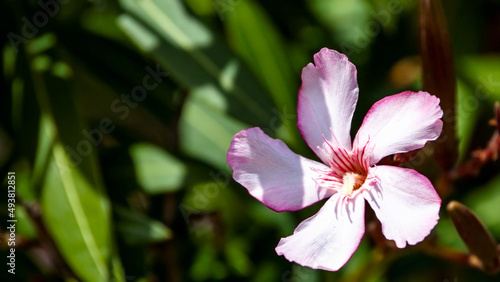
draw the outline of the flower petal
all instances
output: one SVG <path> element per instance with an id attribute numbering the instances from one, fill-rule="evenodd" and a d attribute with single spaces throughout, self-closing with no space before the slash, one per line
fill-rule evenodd
<path id="1" fill-rule="evenodd" d="M 234 171 L 233 178 L 247 189 L 250 194 L 270 208 L 276 211 L 293 211 L 301 209 L 327 197 L 332 195 L 333 191 L 318 186 L 314 179 L 318 176 L 315 170 L 328 170 L 329 168 L 322 164 L 305 158 L 292 152 L 281 140 L 269 138 L 260 128 L 252 128 L 242 131 L 235 135 L 228 150 L 227 161 L 229 165 Z"/>
<path id="2" fill-rule="evenodd" d="M 326 159 L 322 152 L 316 146 L 322 146 L 324 142 L 322 135 L 332 144 L 338 145 L 350 150 L 351 146 L 350 130 L 352 117 L 357 102 L 358 94 L 358 86 L 356 76 L 357 71 L 354 65 L 348 61 L 346 56 L 330 49 L 324 48 L 314 55 L 314 66 L 311 62 L 302 70 L 302 85 L 299 91 L 298 106 L 298 126 L 301 133 L 311 149 L 326 163 Z"/>
<path id="3" fill-rule="evenodd" d="M 440 119 L 443 115 L 438 98 L 426 92 L 422 92 L 414 93 L 409 91 L 387 97 L 375 103 L 366 115 L 360 128 L 355 138 L 354 146 L 360 148 L 364 146 L 368 143 L 368 151 L 371 151 L 371 155 L 370 165 L 375 164 L 384 157 L 393 154 L 411 151 L 422 148 L 427 141 L 431 141 L 437 139 L 441 132 L 443 123 Z"/>
<path id="4" fill-rule="evenodd" d="M 303 221 L 295 230 L 293 235 L 281 239 L 276 249 L 277 255 L 284 255 L 288 260 L 293 261 L 301 265 L 317 269 L 336 271 L 346 263 L 357 248 L 364 233 L 364 219 L 365 203 L 363 197 L 358 197 L 348 200 L 343 204 L 348 203 L 348 208 L 339 202 L 342 193 L 337 193 L 330 198 L 320 210 L 317 214 Z"/>
<path id="5" fill-rule="evenodd" d="M 406 246 L 406 242 L 411 245 L 415 245 L 426 237 L 437 223 L 439 216 L 439 212 L 441 201 L 432 184 L 426 177 L 413 170 L 402 168 L 382 165 L 370 169 L 368 178 L 374 177 L 377 180 L 372 189 L 368 189 L 362 193 L 371 206 L 382 225 L 382 231 L 386 238 L 395 241 L 397 247 L 402 248 Z"/>

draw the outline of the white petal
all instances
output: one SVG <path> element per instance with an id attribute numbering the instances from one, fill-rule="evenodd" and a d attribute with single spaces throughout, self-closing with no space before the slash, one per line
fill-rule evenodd
<path id="1" fill-rule="evenodd" d="M 313 170 L 328 170 L 329 168 L 322 164 L 305 158 L 292 152 L 281 140 L 269 138 L 260 128 L 251 128 L 242 131 L 235 135 L 228 151 L 227 162 L 234 171 L 233 178 L 247 189 L 250 194 L 270 208 L 276 211 L 292 211 L 301 209 L 327 197 L 333 194 L 332 190 L 319 187 L 315 181 L 319 174 Z"/>
<path id="2" fill-rule="evenodd" d="M 357 134 L 354 142 L 354 146 L 360 148 L 364 146 L 368 143 L 368 151 L 371 151 L 371 158 L 370 165 L 375 164 L 384 157 L 393 154 L 411 151 L 422 148 L 427 141 L 431 141 L 438 138 L 442 129 L 442 122 L 440 119 L 443 113 L 439 105 L 439 99 L 425 92 L 404 92 L 383 99 L 374 104 L 367 114 Z"/>
<path id="3" fill-rule="evenodd" d="M 356 250 L 364 233 L 364 211 L 365 207 L 364 198 L 360 196 L 349 201 L 347 206 L 342 204 L 338 205 L 339 199 L 341 193 L 337 193 L 328 200 L 318 213 L 302 222 L 295 230 L 293 235 L 282 239 L 276 248 L 276 252 L 280 255 L 284 255 L 288 260 L 293 261 L 301 265 L 317 269 L 336 271 L 345 264 Z"/>
<path id="4" fill-rule="evenodd" d="M 327 164 L 327 159 L 317 147 L 322 145 L 324 141 L 322 134 L 330 143 L 351 150 L 351 142 L 350 133 L 351 121 L 358 97 L 358 86 L 356 78 L 356 69 L 354 65 L 350 63 L 345 55 L 341 54 L 336 51 L 323 48 L 320 52 L 314 55 L 314 66 L 311 62 L 302 70 L 302 85 L 299 92 L 298 105 L 298 126 L 304 138 L 312 150 Z"/>
<path id="5" fill-rule="evenodd" d="M 382 225 L 382 231 L 386 238 L 394 241 L 399 248 L 405 247 L 407 241 L 409 245 L 414 245 L 424 239 L 436 225 L 439 218 L 439 212 L 441 201 L 433 186 L 428 179 L 414 170 L 389 166 L 378 166 L 370 169 L 369 178 L 374 177 L 379 180 L 373 187 L 362 193 L 365 198 L 375 212 Z"/>

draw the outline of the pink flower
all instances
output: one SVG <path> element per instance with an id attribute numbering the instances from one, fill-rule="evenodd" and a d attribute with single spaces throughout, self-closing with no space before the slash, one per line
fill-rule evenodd
<path id="1" fill-rule="evenodd" d="M 277 253 L 301 265 L 313 268 L 336 271 L 345 264 L 357 248 L 365 230 L 364 217 L 366 200 L 382 224 L 382 231 L 386 238 L 394 241 L 399 248 L 415 244 L 423 240 L 437 223 L 441 201 L 430 181 L 422 175 L 411 169 L 376 164 L 386 156 L 422 148 L 426 142 L 438 138 L 442 129 L 442 113 L 438 98 L 425 92 L 405 92 L 384 98 L 373 105 L 367 114 L 353 142 L 351 144 L 350 125 L 358 97 L 358 89 L 355 66 L 349 62 L 346 56 L 335 51 L 323 48 L 303 70 L 302 83 L 298 99 L 298 126 L 305 141 L 323 163 L 307 159 L 294 153 L 280 140 L 269 138 L 260 128 L 250 128 L 235 135 L 228 151 L 227 162 L 234 171 L 233 178 L 247 189 L 251 195 L 275 211 L 295 211 L 329 197 L 317 214 L 303 221 L 295 230 L 293 235 L 281 239 L 276 249 Z"/>

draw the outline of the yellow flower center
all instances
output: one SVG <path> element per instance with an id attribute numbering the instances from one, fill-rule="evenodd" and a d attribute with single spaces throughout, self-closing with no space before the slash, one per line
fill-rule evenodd
<path id="1" fill-rule="evenodd" d="M 366 175 L 355 173 L 357 172 L 347 172 L 343 175 L 342 184 L 342 190 L 345 196 L 349 196 L 353 193 L 352 192 L 360 188 L 363 184 L 366 178 Z"/>

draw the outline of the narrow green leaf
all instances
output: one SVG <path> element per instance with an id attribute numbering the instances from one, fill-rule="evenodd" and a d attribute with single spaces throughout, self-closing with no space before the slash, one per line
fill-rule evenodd
<path id="1" fill-rule="evenodd" d="M 70 266 L 81 279 L 89 281 L 107 281 L 108 277 L 107 265 L 110 253 L 110 246 L 109 229 L 110 223 L 108 215 L 108 203 L 96 189 L 78 170 L 71 167 L 71 162 L 68 158 L 62 144 L 56 143 L 53 150 L 53 154 L 46 177 L 41 201 L 44 221 L 48 228 L 61 252 Z"/>
<path id="2" fill-rule="evenodd" d="M 41 203 L 43 219 L 57 246 L 68 264 L 79 278 L 86 281 L 109 281 L 109 275 L 108 268 L 111 250 L 110 225 L 110 212 L 108 200 L 104 193 L 97 166 L 97 161 L 93 152 L 95 148 L 88 140 L 84 139 L 81 131 L 83 127 L 79 118 L 78 112 L 71 97 L 67 79 L 59 76 L 63 73 L 65 77 L 71 73 L 66 66 L 62 68 L 61 63 L 54 63 L 50 56 L 43 55 L 35 57 L 32 61 L 32 75 L 34 87 L 41 110 L 40 135 L 51 136 L 52 145 L 42 147 L 49 152 L 46 173 L 43 181 Z M 44 154 L 38 154 L 37 157 L 44 156 Z"/>
<path id="3" fill-rule="evenodd" d="M 112 277 L 110 281 L 121 282 L 123 282 L 127 280 L 125 276 L 124 271 L 118 252 L 116 252 L 116 251 L 112 253 L 111 262 L 111 273 Z"/>
<path id="4" fill-rule="evenodd" d="M 468 153 L 469 145 L 472 139 L 474 132 L 475 126 L 479 117 L 479 110 L 478 112 L 479 102 L 472 91 L 469 86 L 458 79 L 457 88 L 457 102 L 456 119 L 457 117 L 456 125 L 457 127 L 456 132 L 459 142 L 458 151 L 459 149 L 459 162 L 470 155 Z"/>
<path id="5" fill-rule="evenodd" d="M 130 154 L 134 163 L 137 180 L 140 186 L 147 192 L 152 194 L 177 191 L 182 185 L 187 171 L 184 164 L 159 147 L 145 143 L 131 145 Z"/>

